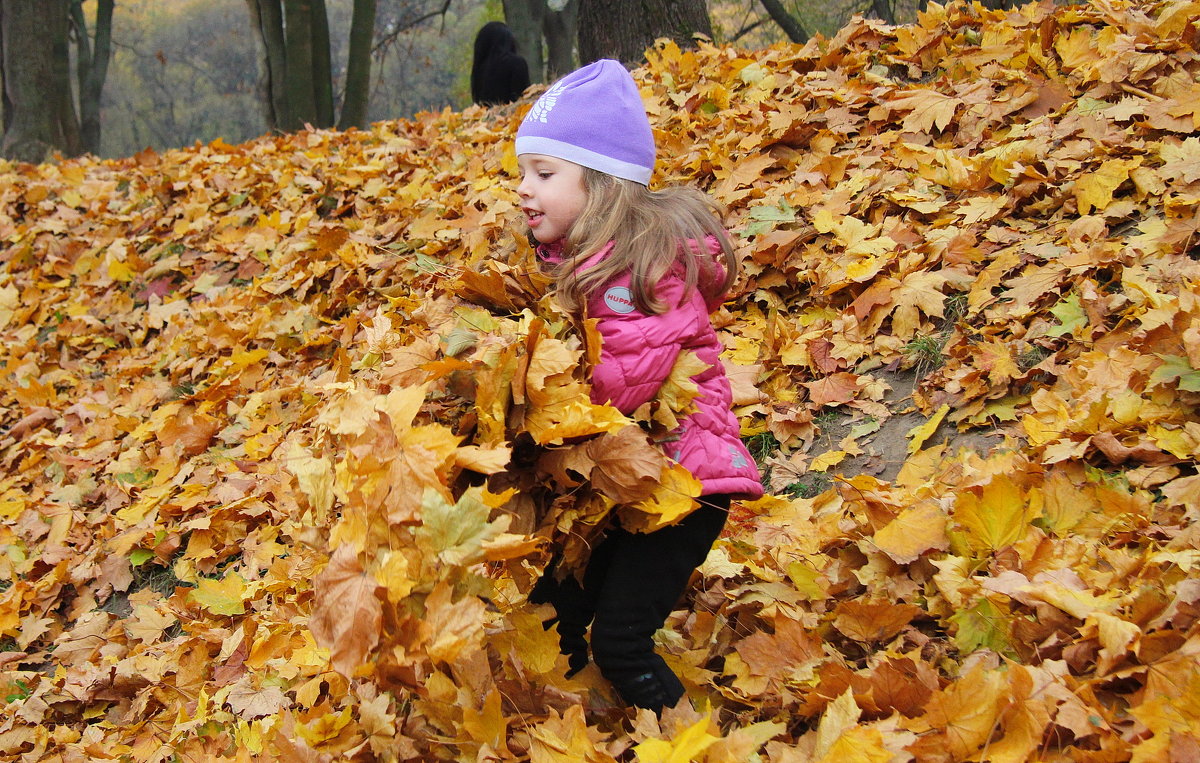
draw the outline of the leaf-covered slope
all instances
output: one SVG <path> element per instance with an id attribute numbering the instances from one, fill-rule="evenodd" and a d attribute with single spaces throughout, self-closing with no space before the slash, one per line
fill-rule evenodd
<path id="1" fill-rule="evenodd" d="M 699 183 L 726 205 L 747 272 L 743 292 L 719 314 L 746 434 L 783 443 L 774 468 L 837 468 L 838 459 L 865 450 L 887 416 L 891 371 L 918 364 L 931 340 L 941 360 L 912 397 L 930 423 L 912 432 L 909 458 L 893 482 L 857 475 L 810 499 L 775 496 L 743 508 L 661 641 L 701 710 L 629 720 L 592 668 L 568 682 L 554 638 L 522 596 L 553 540 L 577 555 L 612 506 L 650 527 L 686 507 L 687 477 L 669 470 L 613 410 L 589 405 L 581 371 L 589 342 L 549 304 L 516 222 L 511 136 L 526 106 L 428 115 L 355 133 L 312 132 L 106 161 L 4 166 L 0 194 L 0 361 L 5 385 L 0 392 L 0 755 L 7 759 L 474 759 L 659 760 L 1192 760 L 1199 745 L 1198 662 L 1200 307 L 1195 235 L 1200 223 L 1198 2 L 1026 7 L 1008 14 L 935 5 L 916 25 L 892 28 L 859 19 L 833 39 L 762 51 L 656 49 L 637 75 L 657 132 L 661 181 Z M 938 422 L 1004 431 L 997 453 L 950 452 L 935 432 Z M 823 453 L 815 442 L 831 410 L 854 415 L 852 435 Z M 687 406 L 685 378 L 671 399 Z"/>

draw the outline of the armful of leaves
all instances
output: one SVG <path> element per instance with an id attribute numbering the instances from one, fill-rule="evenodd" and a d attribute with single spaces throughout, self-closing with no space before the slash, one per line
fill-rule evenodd
<path id="1" fill-rule="evenodd" d="M 549 292 L 553 280 L 538 267 L 537 257 L 527 242 L 517 236 L 514 251 L 507 257 L 502 254 L 478 262 L 473 270 L 464 270 L 460 276 L 461 286 L 459 293 L 463 299 L 496 312 L 512 314 L 528 309 L 536 311 L 538 305 Z"/>
<path id="2" fill-rule="evenodd" d="M 477 270 L 465 270 L 460 277 L 462 284 L 461 295 L 463 299 L 491 310 L 506 313 L 515 313 L 534 308 L 548 292 L 551 281 L 549 277 L 535 269 L 520 269 L 499 261 L 487 261 L 480 264 Z"/>

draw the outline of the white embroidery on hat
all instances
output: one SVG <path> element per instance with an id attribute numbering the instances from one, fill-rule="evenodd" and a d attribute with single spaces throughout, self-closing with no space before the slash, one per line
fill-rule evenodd
<path id="1" fill-rule="evenodd" d="M 627 314 L 634 311 L 636 307 L 630 291 L 627 287 L 619 286 L 615 286 L 608 289 L 603 296 L 604 302 L 609 309 L 621 314 Z"/>
<path id="2" fill-rule="evenodd" d="M 525 118 L 525 121 L 534 121 L 546 123 L 548 115 L 555 106 L 559 97 L 565 88 L 564 82 L 559 82 L 546 91 L 535 103 Z"/>

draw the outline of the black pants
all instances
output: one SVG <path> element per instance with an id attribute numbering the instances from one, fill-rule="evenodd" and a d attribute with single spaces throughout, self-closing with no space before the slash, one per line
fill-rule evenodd
<path id="1" fill-rule="evenodd" d="M 702 563 L 725 525 L 730 499 L 728 495 L 702 496 L 700 506 L 678 523 L 651 533 L 633 533 L 616 526 L 595 548 L 584 573 L 582 587 L 573 575 L 556 581 L 552 564 L 530 594 L 530 602 L 554 604 L 557 614 L 562 652 L 568 655 L 572 671 L 586 666 L 588 645 L 584 635 L 590 622 L 592 627 L 591 653 L 602 673 L 626 703 L 658 712 L 677 703 L 685 692 L 681 682 L 654 650 L 653 635 L 663 624 L 682 595 L 693 571 Z"/>

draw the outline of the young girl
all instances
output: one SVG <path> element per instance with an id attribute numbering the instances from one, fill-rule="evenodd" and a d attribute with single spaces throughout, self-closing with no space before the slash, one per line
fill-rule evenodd
<path id="1" fill-rule="evenodd" d="M 679 679 L 654 650 L 653 635 L 661 627 L 724 526 L 730 499 L 763 495 L 757 467 L 739 438 L 739 424 L 731 410 L 732 392 L 719 357 L 722 347 L 708 316 L 719 307 L 735 276 L 736 260 L 712 202 L 696 189 L 648 190 L 656 153 L 650 125 L 633 79 L 618 62 L 602 59 L 563 78 L 540 97 L 517 130 L 516 148 L 522 179 L 517 191 L 540 257 L 554 273 L 556 297 L 566 309 L 595 320 L 603 342 L 599 361 L 591 370 L 593 402 L 610 403 L 627 415 L 654 398 L 683 350 L 695 353 L 709 367 L 692 378 L 699 388 L 695 409 L 662 441 L 666 453 L 691 471 L 703 486 L 699 507 L 676 524 L 650 533 L 634 533 L 615 526 L 594 549 L 580 583 L 571 575 L 558 580 L 550 568 L 529 597 L 535 603 L 552 603 L 557 611 L 561 647 L 574 673 L 588 663 L 587 626 L 592 624 L 591 651 L 597 665 L 626 703 L 658 712 L 679 702 L 685 691 Z"/>

